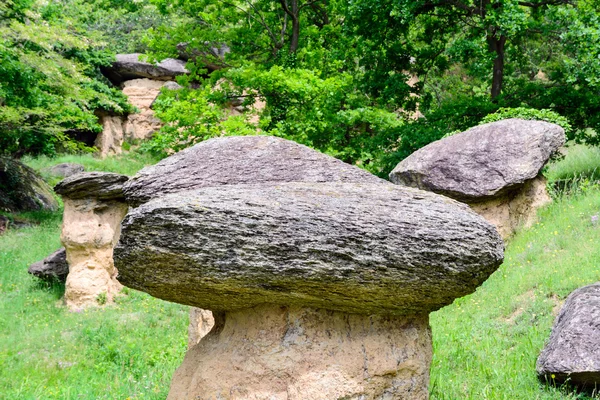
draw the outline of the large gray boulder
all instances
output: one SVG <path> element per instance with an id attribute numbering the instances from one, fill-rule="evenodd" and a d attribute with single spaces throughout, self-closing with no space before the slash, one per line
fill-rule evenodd
<path id="1" fill-rule="evenodd" d="M 124 190 L 127 200 L 131 205 L 136 206 L 152 199 L 169 194 L 207 187 L 240 184 L 252 184 L 256 185 L 291 182 L 357 182 L 387 184 L 389 183 L 363 170 L 294 142 L 271 136 L 244 136 L 240 137 L 224 137 L 207 140 L 167 158 L 155 165 L 143 169 L 125 185 Z"/>
<path id="2" fill-rule="evenodd" d="M 564 130 L 560 126 L 546 122 L 517 119 L 508 119 L 478 126 L 463 132 L 432 143 L 417 151 L 401 162 L 390 174 L 390 180 L 395 183 L 414 187 L 442 194 L 465 202 L 475 202 L 500 197 L 505 194 L 518 189 L 537 176 L 552 154 L 558 150 L 565 142 Z"/>
<path id="3" fill-rule="evenodd" d="M 578 289 L 570 294 L 562 308 L 555 322 L 549 341 L 537 360 L 537 374 L 541 380 L 550 384 L 560 385 L 567 383 L 583 390 L 596 390 L 600 384 L 600 282 Z"/>
<path id="4" fill-rule="evenodd" d="M 172 81 L 178 76 L 190 73 L 185 67 L 186 62 L 181 60 L 169 58 L 155 64 L 139 60 L 142 54 L 136 53 L 133 54 L 117 54 L 115 62 L 110 66 L 102 69 L 103 74 L 113 83 L 118 85 L 127 80 L 145 78 L 163 81 Z"/>
<path id="5" fill-rule="evenodd" d="M 65 282 L 69 271 L 68 264 L 66 258 L 66 253 L 65 248 L 61 248 L 44 259 L 29 266 L 28 273 L 46 281 L 56 281 Z"/>
<path id="6" fill-rule="evenodd" d="M 503 242 L 493 227 L 466 206 L 441 196 L 413 189 L 375 183 L 293 183 L 251 185 L 225 185 L 160 197 L 130 211 L 123 222 L 121 237 L 114 254 L 120 283 L 166 300 L 218 311 L 238 310 L 265 303 L 320 308 L 358 314 L 426 314 L 474 291 L 500 264 L 503 258 Z"/>
<path id="7" fill-rule="evenodd" d="M 45 210 L 56 210 L 58 207 L 58 203 L 54 196 L 50 187 L 34 170 L 17 160 L 5 157 L 0 157 L 0 210 L 10 212 L 34 211 Z"/>

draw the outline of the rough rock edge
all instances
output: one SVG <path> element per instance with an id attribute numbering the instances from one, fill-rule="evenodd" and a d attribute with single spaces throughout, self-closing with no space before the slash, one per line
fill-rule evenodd
<path id="1" fill-rule="evenodd" d="M 128 181 L 129 177 L 120 174 L 104 172 L 85 172 L 68 177 L 57 184 L 54 188 L 56 193 L 64 197 L 72 199 L 95 198 L 101 200 L 124 200 L 123 189 L 124 183 Z"/>
<path id="2" fill-rule="evenodd" d="M 216 187 L 158 198 L 130 211 L 123 223 L 121 239 L 115 250 L 115 263 L 120 272 L 119 280 L 125 285 L 163 299 L 215 311 L 242 309 L 265 303 L 323 308 L 352 313 L 401 315 L 430 312 L 450 303 L 456 298 L 471 293 L 502 263 L 503 243 L 495 228 L 463 204 L 435 194 L 399 186 L 338 183 L 290 183 L 271 186 L 241 185 Z"/>
<path id="3" fill-rule="evenodd" d="M 237 184 L 256 185 L 292 182 L 356 182 L 388 184 L 390 183 L 364 170 L 294 142 L 273 136 L 245 136 L 241 137 L 223 137 L 210 139 L 182 151 L 140 171 L 123 187 L 128 204 L 138 206 L 154 198 L 173 193 L 208 187 Z"/>
<path id="4" fill-rule="evenodd" d="M 64 247 L 63 247 L 42 260 L 30 265 L 28 269 L 28 273 L 35 276 L 40 279 L 51 282 L 54 281 L 65 282 L 69 271 L 69 269 L 66 258 L 66 252 Z"/>

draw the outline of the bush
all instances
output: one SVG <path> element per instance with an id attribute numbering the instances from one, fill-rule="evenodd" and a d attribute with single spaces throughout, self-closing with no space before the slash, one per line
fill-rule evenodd
<path id="1" fill-rule="evenodd" d="M 571 137 L 573 133 L 573 129 L 572 127 L 566 118 L 553 111 L 546 109 L 537 109 L 521 107 L 515 108 L 500 108 L 495 113 L 489 114 L 481 120 L 480 124 L 483 124 L 511 118 L 518 118 L 528 120 L 539 120 L 557 124 L 563 128 L 567 137 Z"/>

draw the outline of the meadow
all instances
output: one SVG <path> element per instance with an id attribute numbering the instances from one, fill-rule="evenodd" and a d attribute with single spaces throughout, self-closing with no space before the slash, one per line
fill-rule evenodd
<path id="1" fill-rule="evenodd" d="M 595 149 L 575 147 L 564 159 L 553 163 L 546 170 L 550 186 L 559 179 L 571 182 L 567 193 L 554 192 L 555 202 L 541 211 L 537 225 L 520 232 L 508 243 L 504 263 L 474 294 L 460 299 L 431 315 L 434 349 L 430 389 L 432 399 L 444 400 L 481 399 L 587 399 L 585 395 L 570 392 L 569 387 L 555 388 L 540 384 L 535 375 L 535 361 L 549 335 L 554 318 L 566 296 L 574 289 L 600 280 L 600 248 L 598 244 L 600 226 L 593 217 L 600 215 L 600 193 L 595 172 L 600 160 Z M 114 306 L 72 313 L 67 311 L 60 300 L 65 286 L 44 284 L 27 274 L 28 265 L 45 257 L 60 246 L 61 211 L 54 213 L 31 213 L 19 215 L 19 219 L 31 222 L 32 226 L 9 231 L 0 238 L 0 399 L 166 399 L 173 370 L 181 363 L 187 344 L 188 307 L 159 300 L 127 288 Z M 133 153 L 127 156 L 100 160 L 87 156 L 27 159 L 28 164 L 39 170 L 61 162 L 80 162 L 90 169 L 133 174 L 143 166 L 156 162 L 151 158 Z"/>

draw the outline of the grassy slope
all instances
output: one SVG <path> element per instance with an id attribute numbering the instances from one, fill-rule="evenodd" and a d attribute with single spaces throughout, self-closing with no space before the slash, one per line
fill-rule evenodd
<path id="1" fill-rule="evenodd" d="M 181 362 L 185 349 L 187 317 L 187 308 L 161 301 L 133 291 L 120 298 L 118 306 L 81 313 L 68 313 L 59 301 L 63 287 L 44 288 L 26 274 L 26 267 L 59 247 L 60 214 L 36 216 L 44 222 L 36 227 L 11 232 L 0 239 L 0 399 L 165 399 L 173 369 Z M 559 304 L 573 289 L 600 280 L 600 249 L 597 245 L 600 227 L 591 223 L 591 216 L 600 213 L 600 191 L 589 190 L 576 198 L 560 200 L 542 212 L 540 223 L 530 230 L 521 232 L 508 245 L 505 264 L 475 293 L 432 315 L 435 354 L 432 369 L 432 399 L 571 399 L 576 397 L 560 390 L 548 389 L 537 382 L 534 371 L 536 358 L 548 336 Z M 143 158 L 98 160 L 86 157 L 28 160 L 29 164 L 39 169 L 60 162 L 79 162 L 91 169 L 106 170 L 131 174 L 149 161 Z M 573 153 L 560 165 L 562 175 L 574 175 L 582 169 Z"/>
<path id="2" fill-rule="evenodd" d="M 452 305 L 432 314 L 431 320 L 434 342 L 434 361 L 432 367 L 432 399 L 567 399 L 576 397 L 563 391 L 542 387 L 535 377 L 535 361 L 549 335 L 555 314 L 568 294 L 576 288 L 600 281 L 600 247 L 598 243 L 600 226 L 591 221 L 591 216 L 600 214 L 600 190 L 591 190 L 577 198 L 559 200 L 541 213 L 539 223 L 529 230 L 520 232 L 508 245 L 504 264 L 472 295 L 459 299 Z"/>
<path id="3" fill-rule="evenodd" d="M 28 266 L 60 247 L 61 212 L 53 214 L 39 214 L 28 217 L 43 222 L 35 227 L 11 231 L 0 238 L 0 399 L 165 399 L 173 371 L 181 363 L 187 343 L 187 307 L 165 302 L 138 292 L 126 290 L 126 294 L 120 297 L 116 306 L 79 313 L 69 313 L 59 300 L 65 290 L 63 286 L 45 287 L 26 273 Z M 80 162 L 91 170 L 103 170 L 132 174 L 150 161 L 143 157 L 115 158 L 102 161 L 83 156 L 57 159 L 27 160 L 29 164 L 39 168 L 61 162 Z"/>

